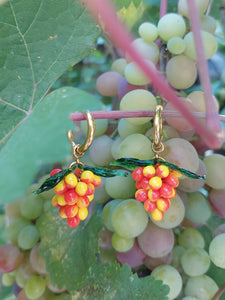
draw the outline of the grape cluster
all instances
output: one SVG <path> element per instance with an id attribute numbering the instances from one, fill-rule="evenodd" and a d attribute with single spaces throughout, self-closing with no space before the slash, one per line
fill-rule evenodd
<path id="1" fill-rule="evenodd" d="M 140 167 L 134 170 L 132 174 L 133 178 L 136 182 L 136 186 L 137 190 L 135 194 L 135 197 L 137 201 L 144 202 L 144 207 L 147 212 L 151 212 L 152 219 L 155 221 L 161 221 L 164 215 L 164 211 L 168 210 L 170 206 L 171 200 L 176 196 L 176 192 L 175 188 L 179 185 L 178 176 L 180 176 L 179 172 L 171 170 L 167 166 L 158 164 L 153 166 Z"/>
<path id="2" fill-rule="evenodd" d="M 59 207 L 59 214 L 61 218 L 66 218 L 69 226 L 73 228 L 78 226 L 81 221 L 86 219 L 88 215 L 88 208 L 89 204 L 94 198 L 95 187 L 97 187 L 101 184 L 101 180 L 100 176 L 96 175 L 92 172 L 87 170 L 83 171 L 76 167 L 75 173 L 70 173 L 63 178 L 54 188 L 56 195 L 52 199 L 52 203 L 54 207 Z M 53 169 L 50 174 L 51 177 L 61 171 L 61 169 Z"/>

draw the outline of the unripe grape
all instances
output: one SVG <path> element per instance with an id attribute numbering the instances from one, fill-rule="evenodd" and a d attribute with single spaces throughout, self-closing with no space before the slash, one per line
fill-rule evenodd
<path id="1" fill-rule="evenodd" d="M 109 71 L 104 73 L 99 76 L 96 82 L 96 87 L 99 93 L 104 96 L 113 96 L 117 95 L 117 91 L 119 83 L 123 77 L 122 76 L 120 73 L 113 71 Z"/>
<path id="2" fill-rule="evenodd" d="M 129 62 L 125 68 L 124 74 L 126 79 L 130 84 L 137 85 L 145 85 L 150 83 L 150 80 L 137 65 L 135 62 Z M 149 60 L 145 59 L 145 63 L 152 69 L 155 69 L 155 66 L 153 62 Z"/>
<path id="3" fill-rule="evenodd" d="M 183 37 L 186 31 L 186 25 L 184 19 L 179 14 L 173 13 L 169 13 L 167 14 L 166 14 L 159 20 L 158 25 L 158 33 L 161 38 L 165 41 L 167 41 L 171 38 L 176 36 L 181 37 Z"/>
<path id="4" fill-rule="evenodd" d="M 112 245 L 115 250 L 120 252 L 124 252 L 128 251 L 133 247 L 135 239 L 133 238 L 125 238 L 120 236 L 116 233 L 113 233 L 112 238 Z"/>
<path id="5" fill-rule="evenodd" d="M 28 250 L 34 247 L 37 242 L 38 242 L 39 238 L 39 233 L 35 226 L 33 225 L 28 225 L 22 229 L 19 234 L 18 239 L 18 244 L 20 248 L 24 250 Z"/>
<path id="6" fill-rule="evenodd" d="M 208 15 L 205 15 L 201 16 L 200 22 L 201 30 L 206 31 L 212 34 L 214 34 L 216 30 L 217 25 L 216 21 L 212 16 Z"/>
<path id="7" fill-rule="evenodd" d="M 189 17 L 189 13 L 188 9 L 187 0 L 179 0 L 178 3 L 178 13 L 186 17 Z M 196 0 L 196 7 L 200 16 L 203 15 L 207 8 L 209 3 L 209 0 Z"/>
<path id="8" fill-rule="evenodd" d="M 145 42 L 150 43 L 156 40 L 156 39 L 158 35 L 158 30 L 156 26 L 152 23 L 148 22 L 145 22 L 141 24 L 138 29 L 138 32 L 141 37 Z"/>
<path id="9" fill-rule="evenodd" d="M 111 67 L 111 71 L 117 72 L 121 74 L 122 75 L 124 75 L 124 70 L 127 64 L 127 62 L 125 58 L 119 58 L 115 60 L 114 60 Z"/>
<path id="10" fill-rule="evenodd" d="M 28 280 L 25 285 L 25 293 L 28 298 L 32 300 L 38 299 L 38 298 L 42 296 L 45 290 L 46 286 L 46 284 L 45 279 L 40 276 L 36 275 L 32 275 Z"/>
<path id="11" fill-rule="evenodd" d="M 203 160 L 203 161 L 206 166 L 207 171 L 206 184 L 210 186 L 211 188 L 216 189 L 225 189 L 225 179 L 224 181 L 225 175 L 225 158 L 223 155 L 219 154 L 211 154 L 213 155 L 206 156 Z"/>
<path id="12" fill-rule="evenodd" d="M 141 54 L 144 59 L 151 61 L 156 65 L 159 59 L 159 50 L 156 44 L 152 42 L 148 43 L 147 43 L 141 38 L 137 38 L 132 42 L 132 46 Z M 126 56 L 127 62 L 131 62 L 132 60 L 127 54 Z"/>
<path id="13" fill-rule="evenodd" d="M 108 165 L 109 162 L 113 160 L 113 155 L 112 157 L 111 149 L 113 141 L 109 136 L 105 135 L 104 135 L 95 139 L 90 147 L 89 152 L 91 159 L 95 165 L 102 166 Z"/>
<path id="14" fill-rule="evenodd" d="M 103 135 L 106 131 L 108 127 L 108 120 L 106 119 L 95 119 L 95 130 L 94 137 L 98 137 Z M 81 121 L 80 124 L 81 129 L 86 135 L 87 131 L 87 127 L 88 127 L 87 121 Z"/>
<path id="15" fill-rule="evenodd" d="M 102 213 L 102 218 L 105 226 L 108 230 L 113 231 L 114 231 L 114 229 L 112 225 L 112 215 L 115 209 L 122 201 L 123 200 L 117 199 L 113 199 L 113 200 L 107 203 L 104 207 Z"/>
<path id="16" fill-rule="evenodd" d="M 201 33 L 202 38 L 203 42 L 206 59 L 208 59 L 210 58 L 216 53 L 218 46 L 217 42 L 214 36 L 210 33 L 202 30 Z M 195 43 L 194 39 L 193 32 L 190 32 L 185 35 L 184 40 L 186 44 L 186 47 L 184 53 L 186 56 L 194 60 L 198 59 L 197 58 L 196 50 L 195 47 Z"/>
<path id="17" fill-rule="evenodd" d="M 29 196 L 25 198 L 20 207 L 20 209 L 22 216 L 30 220 L 34 220 L 38 218 L 41 214 L 43 211 L 43 202 L 42 198 L 37 195 L 31 194 Z"/>
<path id="18" fill-rule="evenodd" d="M 141 125 L 137 125 L 133 124 L 122 118 L 122 119 L 119 120 L 118 127 L 118 132 L 121 138 L 121 139 L 125 139 L 128 136 L 132 134 L 137 133 L 143 134 L 149 129 L 150 125 L 151 124 L 147 123 Z"/>
<path id="19" fill-rule="evenodd" d="M 186 47 L 186 44 L 184 40 L 180 37 L 175 36 L 171 38 L 170 38 L 167 43 L 167 47 L 170 52 L 171 53 L 175 55 L 182 54 L 184 51 Z"/>
<path id="20" fill-rule="evenodd" d="M 215 265 L 221 268 L 225 269 L 225 259 L 224 255 L 225 239 L 225 233 L 221 233 L 223 234 L 220 234 L 215 237 L 214 237 L 209 246 L 209 252 L 210 258 Z"/>
<path id="21" fill-rule="evenodd" d="M 205 99 L 204 92 L 202 91 L 194 91 L 189 94 L 188 94 L 187 98 L 191 100 L 192 102 L 197 108 L 199 112 L 206 112 L 206 104 L 205 106 L 206 101 Z M 219 112 L 219 103 L 215 96 L 213 96 L 214 105 L 217 113 Z"/>
<path id="22" fill-rule="evenodd" d="M 120 110 L 154 110 L 156 106 L 156 100 L 153 94 L 150 92 L 146 90 L 141 89 L 137 89 L 128 93 L 121 99 L 120 106 Z M 151 117 L 146 117 L 144 118 L 126 118 L 125 120 L 130 123 L 134 125 L 141 125 L 146 123 L 152 119 Z"/>
<path id="23" fill-rule="evenodd" d="M 148 269 L 153 270 L 157 267 L 161 265 L 169 265 L 171 263 L 172 259 L 172 252 L 170 252 L 166 255 L 161 257 L 154 258 L 149 256 L 147 256 L 144 262 L 144 264 Z"/>
<path id="24" fill-rule="evenodd" d="M 25 218 L 21 217 L 16 219 L 7 227 L 7 234 L 8 238 L 13 244 L 17 244 L 18 236 L 21 230 L 26 226 L 31 224 L 31 222 Z"/>
<path id="25" fill-rule="evenodd" d="M 179 234 L 178 239 L 178 244 L 186 249 L 194 247 L 197 247 L 204 248 L 205 244 L 204 238 L 203 237 L 201 233 L 196 229 L 191 227 L 187 227 Z"/>
<path id="26" fill-rule="evenodd" d="M 190 87 L 195 83 L 197 76 L 197 71 L 196 64 L 193 60 L 188 57 L 184 55 L 179 55 L 171 58 L 168 62 L 166 66 L 166 75 L 167 79 L 172 86 L 176 89 L 186 89 Z"/>

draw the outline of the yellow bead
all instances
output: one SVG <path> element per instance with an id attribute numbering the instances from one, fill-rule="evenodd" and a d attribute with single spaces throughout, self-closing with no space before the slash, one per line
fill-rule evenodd
<path id="1" fill-rule="evenodd" d="M 94 199 L 94 194 L 87 196 L 90 202 Z"/>
<path id="2" fill-rule="evenodd" d="M 161 188 L 162 184 L 162 179 L 160 177 L 156 176 L 152 177 L 149 181 L 149 183 L 150 187 L 154 190 L 157 190 Z"/>
<path id="3" fill-rule="evenodd" d="M 80 177 L 81 181 L 85 182 L 86 183 L 92 183 L 94 179 L 94 173 L 90 171 L 86 170 L 84 171 L 83 171 Z"/>
<path id="4" fill-rule="evenodd" d="M 162 211 L 160 211 L 157 207 L 151 214 L 153 220 L 156 221 L 161 221 L 162 220 L 164 215 Z"/>
<path id="5" fill-rule="evenodd" d="M 83 208 L 79 208 L 78 215 L 79 219 L 82 220 L 86 219 L 88 215 L 88 209 L 85 207 L 81 207 Z"/>
<path id="6" fill-rule="evenodd" d="M 65 206 L 66 204 L 64 197 L 64 195 L 56 195 L 57 201 L 60 206 Z"/>
<path id="7" fill-rule="evenodd" d="M 57 196 L 56 194 L 52 199 L 52 205 L 55 207 L 59 206 L 58 205 Z"/>
<path id="8" fill-rule="evenodd" d="M 161 177 L 162 178 L 166 178 L 169 174 L 169 168 L 167 166 L 163 165 L 159 165 L 157 168 L 156 172 L 157 176 Z"/>
<path id="9" fill-rule="evenodd" d="M 60 207 L 59 210 L 59 214 L 61 218 L 67 218 L 66 214 L 65 213 L 65 207 Z"/>
<path id="10" fill-rule="evenodd" d="M 144 177 L 150 178 L 154 176 L 156 172 L 155 168 L 152 166 L 150 165 L 143 168 L 143 173 Z"/>
<path id="11" fill-rule="evenodd" d="M 86 194 L 87 190 L 87 184 L 84 182 L 78 182 L 78 183 L 75 189 L 77 194 L 80 196 L 84 196 Z"/>
<path id="12" fill-rule="evenodd" d="M 77 184 L 78 181 L 76 175 L 75 177 L 74 173 L 70 173 L 66 176 L 65 176 L 64 180 L 67 187 L 67 188 L 72 189 L 70 188 L 75 188 Z"/>
<path id="13" fill-rule="evenodd" d="M 55 193 L 59 195 L 60 195 L 64 194 L 66 190 L 67 190 L 66 185 L 64 181 L 65 180 L 61 180 L 54 188 Z"/>

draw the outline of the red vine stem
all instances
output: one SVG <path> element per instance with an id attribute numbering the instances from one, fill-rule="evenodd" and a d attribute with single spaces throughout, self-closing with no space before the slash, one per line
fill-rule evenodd
<path id="1" fill-rule="evenodd" d="M 219 300 L 222 294 L 224 293 L 225 289 L 225 285 L 224 283 L 213 297 L 212 300 Z"/>
<path id="2" fill-rule="evenodd" d="M 160 18 L 162 18 L 167 12 L 167 0 L 161 0 L 160 5 Z"/>
<path id="3" fill-rule="evenodd" d="M 198 121 L 179 99 L 178 97 L 163 76 L 162 76 L 154 69 L 150 67 L 136 49 L 132 45 L 132 37 L 127 31 L 123 24 L 118 20 L 115 10 L 110 1 L 106 0 L 86 0 L 85 3 L 88 8 L 95 18 L 100 24 L 104 24 L 104 30 L 109 36 L 114 44 L 118 46 L 122 50 L 130 56 L 137 64 L 150 80 L 153 87 L 157 90 L 160 95 L 172 103 L 186 120 L 193 126 L 195 130 L 202 138 L 208 146 L 214 149 L 217 148 L 221 148 L 223 142 L 222 141 L 221 136 L 217 136 L 214 132 Z"/>
<path id="4" fill-rule="evenodd" d="M 126 118 L 147 117 L 153 117 L 154 115 L 154 110 L 147 110 L 149 111 L 143 110 L 135 110 L 125 111 L 116 110 L 112 111 L 94 111 L 90 112 L 92 113 L 94 119 L 115 119 Z M 86 120 L 85 114 L 81 112 L 70 113 L 70 119 L 75 122 L 75 121 L 79 121 Z M 176 111 L 162 111 L 162 116 L 163 118 L 168 117 L 184 117 Z M 193 115 L 197 118 L 201 119 L 205 119 L 206 118 L 206 114 L 201 112 L 193 112 Z M 225 115 L 219 115 L 220 120 L 225 123 Z"/>
<path id="5" fill-rule="evenodd" d="M 217 133 L 221 132 L 222 128 L 216 113 L 215 104 L 212 93 L 211 85 L 208 68 L 204 48 L 200 27 L 200 20 L 198 12 L 195 1 L 187 1 L 189 12 L 190 21 L 194 37 L 197 56 L 197 60 L 199 68 L 199 72 L 201 84 L 203 88 L 205 99 L 207 116 L 206 119 L 206 125 L 210 128 Z"/>

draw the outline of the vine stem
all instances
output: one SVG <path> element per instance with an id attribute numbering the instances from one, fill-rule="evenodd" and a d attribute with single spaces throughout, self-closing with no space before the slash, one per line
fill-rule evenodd
<path id="1" fill-rule="evenodd" d="M 116 12 L 112 4 L 109 0 L 95 0 L 87 1 L 87 0 L 83 2 L 87 7 L 98 23 L 103 25 L 104 31 L 110 38 L 114 44 L 130 56 L 131 58 L 138 66 L 149 79 L 151 82 L 151 84 L 161 96 L 171 102 L 175 107 L 182 115 L 193 127 L 198 135 L 200 135 L 204 141 L 209 147 L 213 149 L 220 149 L 223 143 L 221 135 L 217 135 L 217 133 L 209 128 L 203 124 L 196 118 L 192 114 L 179 99 L 175 92 L 169 85 L 166 79 L 154 68 L 147 64 L 145 60 L 132 44 L 133 39 L 130 33 L 126 29 L 124 25 L 119 21 L 117 17 Z"/>
<path id="2" fill-rule="evenodd" d="M 160 5 L 160 18 L 162 18 L 167 12 L 167 0 L 161 0 Z"/>
<path id="3" fill-rule="evenodd" d="M 197 55 L 197 60 L 199 68 L 199 74 L 202 87 L 204 92 L 206 108 L 207 117 L 206 118 L 206 125 L 211 129 L 217 133 L 219 133 L 222 131 L 222 127 L 217 116 L 215 105 L 213 98 L 212 91 L 207 63 L 206 62 L 206 58 L 203 41 L 201 32 L 200 28 L 200 19 L 196 5 L 195 1 L 187 1 L 191 26 L 193 33 L 195 44 L 196 51 Z"/>
<path id="4" fill-rule="evenodd" d="M 125 111 L 119 110 L 116 110 L 112 111 L 93 111 L 91 112 L 94 119 L 114 119 L 127 118 L 148 117 L 154 117 L 155 111 L 153 110 L 147 110 L 149 111 L 143 110 L 131 110 Z M 86 120 L 85 114 L 81 112 L 75 112 L 70 114 L 70 119 L 75 122 L 78 121 Z M 163 118 L 172 117 L 183 117 L 179 112 L 175 111 L 162 111 L 162 116 Z M 205 119 L 206 118 L 206 114 L 201 112 L 193 112 L 193 115 L 197 118 L 201 119 Z M 225 115 L 219 115 L 219 119 L 223 122 L 225 122 Z"/>
<path id="5" fill-rule="evenodd" d="M 225 289 L 225 285 L 224 283 L 213 297 L 212 300 L 219 300 L 222 294 L 224 293 Z"/>

